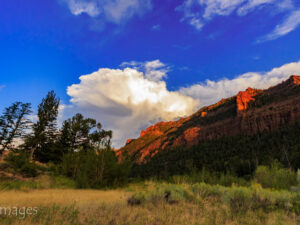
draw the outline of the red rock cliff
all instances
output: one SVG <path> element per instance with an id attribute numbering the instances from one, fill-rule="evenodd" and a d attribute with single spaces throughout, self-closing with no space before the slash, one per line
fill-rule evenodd
<path id="1" fill-rule="evenodd" d="M 243 91 L 239 92 L 236 98 L 237 106 L 238 111 L 243 111 L 248 109 L 248 106 L 249 102 L 256 100 L 253 98 L 260 93 L 261 93 L 261 90 L 254 89 L 250 88 L 249 88 L 245 91 Z"/>

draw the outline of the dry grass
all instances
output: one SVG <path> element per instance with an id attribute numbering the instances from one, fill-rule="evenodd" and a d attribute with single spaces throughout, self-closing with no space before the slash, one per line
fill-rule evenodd
<path id="1" fill-rule="evenodd" d="M 181 201 L 177 204 L 171 205 L 162 200 L 156 201 L 147 201 L 140 205 L 131 207 L 127 205 L 126 199 L 133 194 L 123 189 L 117 190 L 100 191 L 96 190 L 53 190 L 34 190 L 26 192 L 16 191 L 10 191 L 0 192 L 0 206 L 20 206 L 39 207 L 39 213 L 35 216 L 28 216 L 23 220 L 13 217 L 0 217 L 0 224 L 22 224 L 27 225 L 36 224 L 59 225 L 68 224 L 88 225 L 86 224 L 105 225 L 198 225 L 204 225 L 223 224 L 221 225 L 250 224 L 276 225 L 283 224 L 296 225 L 300 224 L 299 217 L 292 213 L 281 210 L 270 211 L 268 212 L 260 210 L 256 211 L 249 211 L 242 213 L 233 213 L 228 205 L 221 202 L 216 198 L 207 198 L 196 202 L 188 201 Z M 131 187 L 131 189 L 153 189 L 153 184 L 148 187 L 138 186 Z"/>
<path id="2" fill-rule="evenodd" d="M 66 189 L 62 190 L 58 189 L 50 189 L 48 190 L 34 190 L 26 192 L 18 191 L 10 191 L 0 192 L 0 206 L 28 206 L 26 207 L 35 206 L 47 206 L 57 204 L 57 205 L 66 206 L 74 204 L 79 207 L 84 207 L 97 205 L 105 203 L 116 203 L 121 201 L 125 201 L 129 194 L 123 191 L 115 190 L 106 191 L 92 190 L 82 190 Z"/>

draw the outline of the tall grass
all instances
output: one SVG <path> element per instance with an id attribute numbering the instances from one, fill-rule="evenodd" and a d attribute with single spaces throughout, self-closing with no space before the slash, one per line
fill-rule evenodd
<path id="1" fill-rule="evenodd" d="M 207 171 L 208 170 L 203 169 L 200 171 L 195 171 L 190 174 L 186 175 L 174 175 L 168 178 L 167 181 L 171 183 L 178 184 L 188 183 L 190 184 L 197 183 L 201 183 L 201 182 L 209 184 L 214 185 L 218 184 L 224 186 L 230 186 L 234 183 L 240 186 L 250 186 L 251 182 L 243 178 L 234 176 L 234 175 L 227 173 L 223 173 L 219 174 Z"/>
<path id="2" fill-rule="evenodd" d="M 34 216 L 27 216 L 24 220 L 14 217 L 0 217 L 0 224 L 23 224 L 27 225 L 36 224 L 45 224 L 50 225 L 63 224 L 74 225 L 97 224 L 106 225 L 110 224 L 151 225 L 157 224 L 174 225 L 179 225 L 222 224 L 226 225 L 241 224 L 246 225 L 261 224 L 265 225 L 274 224 L 285 224 L 294 225 L 299 224 L 300 217 L 299 212 L 295 211 L 295 206 L 300 206 L 296 203 L 299 196 L 299 192 L 280 191 L 274 191 L 270 189 L 264 189 L 259 185 L 248 187 L 226 187 L 218 185 L 209 185 L 204 183 L 192 184 L 175 184 L 147 182 L 143 184 L 132 185 L 130 190 L 121 189 L 112 191 L 82 190 L 36 190 L 28 192 L 12 192 L 10 191 L 2 192 L 0 196 L 0 205 L 24 205 L 37 206 L 39 209 L 38 214 Z M 126 200 L 132 195 L 143 200 L 140 205 L 133 206 L 129 206 Z M 166 192 L 171 192 L 171 201 L 167 201 L 165 197 Z"/>
<path id="3" fill-rule="evenodd" d="M 200 203 L 204 200 L 216 199 L 229 207 L 234 212 L 244 212 L 248 210 L 261 210 L 266 211 L 279 210 L 283 210 L 287 212 L 294 212 L 299 214 L 299 208 L 300 204 L 299 200 L 300 192 L 294 192 L 283 190 L 274 190 L 262 188 L 260 184 L 255 184 L 249 187 L 240 187 L 238 186 L 226 187 L 218 185 L 211 185 L 203 183 L 191 184 L 193 185 L 185 184 L 178 185 L 174 184 L 160 184 L 154 188 L 153 187 L 143 191 L 136 192 L 133 197 L 138 198 L 143 202 L 152 201 L 152 199 L 159 199 L 163 202 L 166 193 L 170 192 L 173 199 L 187 202 Z"/>

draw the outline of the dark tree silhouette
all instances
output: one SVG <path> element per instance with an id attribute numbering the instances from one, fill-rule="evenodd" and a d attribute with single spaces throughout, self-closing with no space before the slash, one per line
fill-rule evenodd
<path id="1" fill-rule="evenodd" d="M 112 131 L 107 131 L 102 129 L 102 125 L 95 120 L 90 118 L 84 118 L 82 114 L 77 114 L 71 118 L 73 119 L 69 119 L 63 122 L 63 126 L 61 132 L 60 142 L 63 147 L 69 151 L 73 151 L 81 149 L 93 149 L 98 148 L 96 149 L 104 148 L 110 145 L 110 140 L 112 137 Z"/>
<path id="2" fill-rule="evenodd" d="M 12 149 L 14 141 L 18 138 L 22 138 L 26 133 L 26 131 L 29 127 L 31 123 L 31 121 L 25 117 L 31 113 L 31 104 L 29 103 L 15 102 L 17 103 L 14 103 L 9 107 L 5 109 L 3 114 L 0 118 L 0 153 L 1 155 L 3 151 Z"/>
<path id="3" fill-rule="evenodd" d="M 38 108 L 38 120 L 33 126 L 33 134 L 27 138 L 25 146 L 30 149 L 31 154 L 30 155 L 31 160 L 35 158 L 41 161 L 45 161 L 45 162 L 49 161 L 49 156 L 54 145 L 58 135 L 57 126 L 57 121 L 58 111 L 60 100 L 52 90 L 47 95 L 42 101 Z"/>

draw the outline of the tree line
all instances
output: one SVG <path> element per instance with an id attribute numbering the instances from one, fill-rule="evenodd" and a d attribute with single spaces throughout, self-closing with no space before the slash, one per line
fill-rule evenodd
<path id="1" fill-rule="evenodd" d="M 154 177 L 164 179 L 174 175 L 191 174 L 196 171 L 203 171 L 203 169 L 209 172 L 217 174 L 230 174 L 237 177 L 241 177 L 250 180 L 258 166 L 262 165 L 269 166 L 279 163 L 286 168 L 296 171 L 300 168 L 300 122 L 296 122 L 295 124 L 282 127 L 272 132 L 263 132 L 252 135 L 241 135 L 229 137 L 227 136 L 214 140 L 200 142 L 196 145 L 191 147 L 182 146 L 173 148 L 166 151 L 161 151 L 156 155 L 150 159 L 144 164 L 137 164 L 133 165 L 132 172 L 132 176 L 145 178 Z"/>
<path id="2" fill-rule="evenodd" d="M 37 175 L 35 168 L 35 162 L 46 163 L 55 165 L 56 171 L 61 174 L 70 177 L 76 181 L 79 187 L 98 187 L 110 185 L 120 185 L 126 182 L 130 168 L 130 164 L 126 160 L 119 164 L 115 154 L 111 148 L 112 131 L 103 129 L 101 123 L 91 118 L 86 118 L 79 113 L 64 121 L 60 129 L 58 126 L 57 121 L 59 110 L 60 100 L 56 95 L 54 91 L 50 91 L 38 106 L 37 117 L 35 123 L 29 119 L 32 113 L 32 107 L 30 103 L 17 102 L 6 108 L 0 118 L 0 156 L 5 152 L 10 152 L 8 159 L 18 170 L 29 176 Z"/>
<path id="3" fill-rule="evenodd" d="M 91 118 L 86 118 L 79 113 L 64 121 L 59 128 L 57 122 L 60 100 L 53 91 L 50 91 L 38 106 L 37 117 L 35 121 L 31 121 L 32 108 L 30 103 L 17 102 L 6 108 L 0 117 L 0 154 L 10 152 L 6 159 L 14 170 L 21 173 L 25 176 L 38 176 L 38 162 L 47 165 L 51 165 L 51 171 L 68 177 L 74 180 L 79 188 L 95 188 L 124 185 L 130 179 L 155 177 L 161 179 L 168 179 L 174 175 L 190 175 L 196 172 L 207 171 L 208 177 L 212 174 L 218 175 L 226 174 L 250 180 L 253 176 L 258 166 L 263 165 L 269 166 L 279 162 L 285 167 L 295 171 L 300 168 L 300 122 L 280 128 L 272 132 L 264 132 L 249 136 L 245 135 L 230 137 L 223 137 L 216 140 L 202 141 L 197 145 L 190 147 L 183 146 L 161 151 L 144 164 L 136 164 L 128 155 L 124 155 L 120 163 L 115 153 L 111 148 L 112 131 L 103 129 L 101 123 Z"/>

